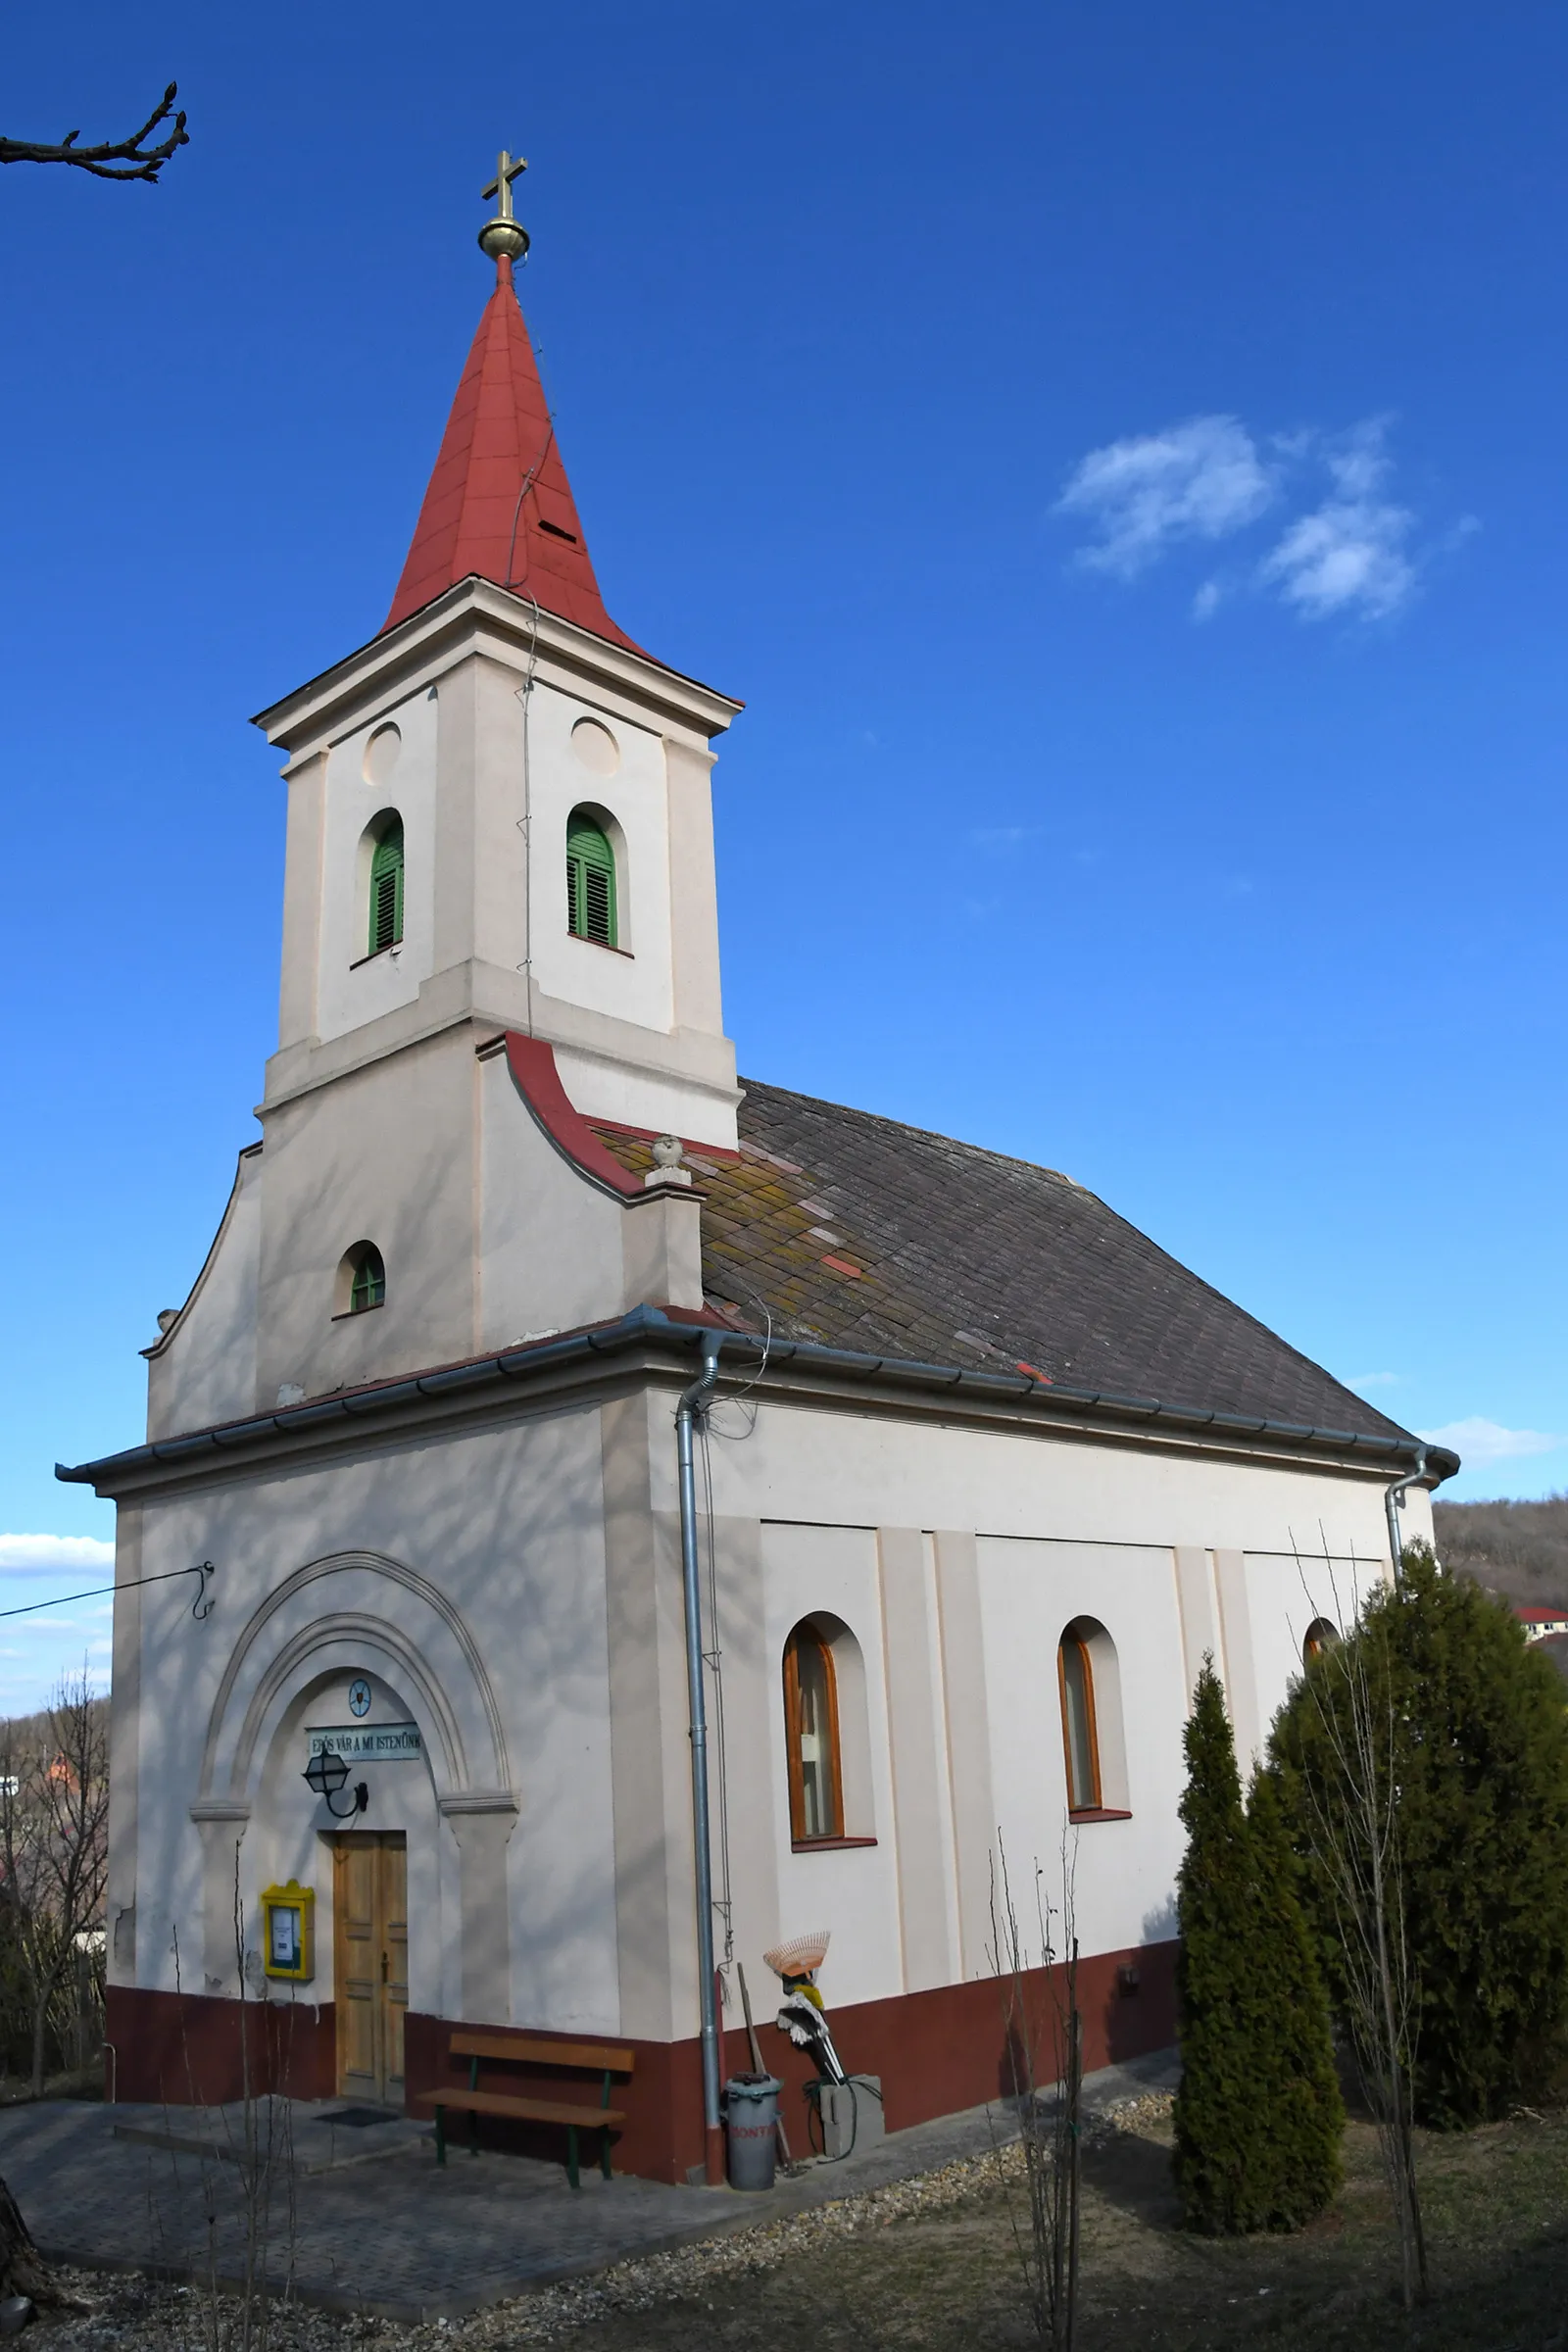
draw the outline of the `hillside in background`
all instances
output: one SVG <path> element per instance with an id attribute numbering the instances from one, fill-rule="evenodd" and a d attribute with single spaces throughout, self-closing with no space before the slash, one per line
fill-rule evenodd
<path id="1" fill-rule="evenodd" d="M 1437 1551 L 1446 1566 L 1464 1572 L 1517 1605 L 1568 1604 L 1568 1496 L 1567 1493 L 1537 1501 L 1498 1500 L 1464 1503 L 1433 1501 Z"/>

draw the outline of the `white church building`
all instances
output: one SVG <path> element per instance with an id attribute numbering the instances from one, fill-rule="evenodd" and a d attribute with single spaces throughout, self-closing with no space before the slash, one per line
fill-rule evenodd
<path id="1" fill-rule="evenodd" d="M 1087 2066 L 1171 2042 L 1183 1723 L 1202 1656 L 1219 1665 L 1245 1762 L 1333 1609 L 1325 1544 L 1341 1598 L 1390 1568 L 1391 1529 L 1430 1536 L 1429 1491 L 1458 1465 L 1380 1415 L 1063 1174 L 738 1075 L 722 1014 L 710 785 L 716 745 L 742 706 L 647 653 L 608 616 L 512 282 L 525 241 L 505 195 L 481 241 L 497 268 L 388 618 L 375 636 L 261 713 L 288 790 L 278 1047 L 223 1215 L 185 1303 L 157 1317 L 145 1444 L 60 1473 L 117 1500 L 108 2024 L 120 2098 L 232 2097 L 248 2031 L 256 2081 L 396 2106 L 467 2078 L 454 2031 L 625 2046 L 616 2167 L 680 2181 L 706 2162 L 702 1949 L 711 1929 L 722 2070 L 746 2069 L 736 1963 L 765 2020 L 779 1989 L 761 1955 L 786 1937 L 830 1934 L 820 1984 L 846 2066 L 881 2079 L 889 2129 L 994 2098 L 1008 2082 L 991 1904 L 1000 1838 L 1032 1936 L 1034 1869 L 1072 1851 Z M 707 1739 L 711 1907 L 700 1921 L 676 1406 L 708 1357 L 717 1386 L 697 1401 L 694 1545 Z M 262 1895 L 295 1882 L 311 1933 L 295 1954 L 264 1940 Z M 762 2043 L 797 2116 L 803 2064 L 767 2023 Z M 348 1766 L 338 1791 L 304 1777 L 324 1750 Z"/>

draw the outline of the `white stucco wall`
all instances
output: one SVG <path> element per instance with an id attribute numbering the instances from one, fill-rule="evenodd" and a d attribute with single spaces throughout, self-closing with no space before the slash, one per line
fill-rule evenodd
<path id="1" fill-rule="evenodd" d="M 720 1404 L 711 1447 L 720 1608 L 708 1633 L 722 1654 L 735 1955 L 767 1999 L 762 1950 L 779 1937 L 826 1928 L 833 1937 L 823 1989 L 840 2005 L 990 1973 L 990 1845 L 1000 1830 L 1027 1943 L 1034 1944 L 1034 1868 L 1051 1902 L 1061 1901 L 1064 1840 L 1083 1949 L 1115 1950 L 1173 1936 L 1184 1721 L 1200 1650 L 1212 1647 L 1225 1676 L 1244 1765 L 1266 1733 L 1319 1606 L 1325 1538 L 1344 1600 L 1387 1570 L 1381 1483 L 1321 1471 L 769 1404 Z M 302 1784 L 307 1724 L 340 1721 L 352 1673 L 375 1681 L 376 1718 L 419 1721 L 429 1761 L 366 1768 L 372 1804 L 361 1827 L 404 1829 L 410 1841 L 411 2006 L 565 2031 L 625 2032 L 623 1920 L 644 1917 L 647 1864 L 616 1853 L 614 1771 L 640 1781 L 639 1838 L 662 1832 L 670 1892 L 668 2032 L 694 2033 L 684 1702 L 674 1654 L 663 1691 L 616 1766 L 611 1703 L 616 1625 L 608 1606 L 602 1415 L 587 1404 L 211 1488 L 144 1509 L 136 1574 L 213 1558 L 218 1607 L 200 1626 L 178 1586 L 141 1592 L 134 1787 L 114 1861 L 119 1901 L 134 1881 L 136 1981 L 172 1987 L 175 1933 L 186 1985 L 232 1977 L 221 1860 L 238 1832 L 245 1902 L 277 1876 L 316 1884 L 320 1904 L 317 1998 L 332 1991 L 328 1823 Z M 790 1838 L 780 1669 L 789 1631 L 806 1616 L 849 1630 L 859 1672 L 843 1676 L 848 1835 L 876 1842 L 799 1853 Z M 1062 1628 L 1086 1616 L 1106 1630 L 1116 1671 L 1100 1685 L 1105 1801 L 1131 1818 L 1068 1825 L 1055 1658 Z M 508 1802 L 518 1808 L 500 1867 L 512 1941 L 504 1993 L 465 1979 L 465 1891 L 452 1801 Z M 674 1528 L 673 1392 L 645 1390 L 637 1458 L 650 1527 Z M 662 1539 L 622 1574 L 622 1614 L 645 1573 L 662 1587 L 649 1605 L 678 1624 L 677 1554 Z M 1310 1528 L 1318 1557 L 1297 1565 L 1297 1530 Z"/>
<path id="2" fill-rule="evenodd" d="M 1182 1731 L 1201 1648 L 1212 1645 L 1228 1683 L 1245 1768 L 1298 1667 L 1308 1612 L 1293 1547 L 1310 1529 L 1318 1562 L 1305 1564 L 1315 1592 L 1325 1533 L 1343 1593 L 1387 1574 L 1382 1483 L 1314 1470 L 953 1428 L 762 1404 L 748 1435 L 749 1412 L 721 1404 L 711 1456 L 721 1547 L 761 1519 L 762 1656 L 746 1660 L 742 1604 L 719 1597 L 728 1714 L 759 1710 L 767 1724 L 766 1757 L 731 1739 L 732 1846 L 766 1834 L 775 1862 L 771 1885 L 759 1887 L 749 1857 L 735 1868 L 736 1950 L 755 1983 L 766 1943 L 823 1926 L 835 1938 L 822 1984 L 832 2003 L 888 1997 L 933 1980 L 912 1954 L 913 1931 L 952 1955 L 946 1981 L 990 1972 L 989 1859 L 954 1847 L 964 1799 L 953 1777 L 956 1754 L 974 1734 L 974 1678 L 948 1681 L 963 1629 L 927 1612 L 936 1644 L 913 1714 L 930 1707 L 941 1783 L 920 1842 L 900 1846 L 890 1730 L 888 1582 L 877 1573 L 895 1531 L 972 1531 L 981 1623 L 985 1796 L 967 1804 L 970 1842 L 976 1817 L 1003 1834 L 1017 1907 L 1033 1945 L 1033 1876 L 1039 1861 L 1051 1900 L 1060 1902 L 1065 1838 L 1084 1950 L 1118 1949 L 1175 1935 L 1174 1884 L 1181 1854 Z M 799 1854 L 790 1849 L 781 1691 L 782 1647 L 795 1623 L 818 1611 L 843 1619 L 865 1660 L 877 1846 Z M 1102 1624 L 1115 1646 L 1129 1820 L 1069 1826 L 1055 1655 L 1063 1628 L 1081 1615 Z M 657 1508 L 675 1508 L 668 1399 L 650 1397 L 649 1446 Z M 1196 1555 L 1210 1593 L 1211 1626 L 1184 1625 L 1176 1547 Z"/>
<path id="3" fill-rule="evenodd" d="M 156 1438 L 251 1412 L 256 1393 L 256 1304 L 260 1263 L 262 1177 L 261 1152 L 253 1147 L 239 1158 L 233 1190 L 207 1258 L 173 1327 L 150 1350 L 147 1435 Z"/>
<path id="4" fill-rule="evenodd" d="M 331 1998 L 330 1820 L 303 1785 L 306 1723 L 344 1722 L 348 1679 L 367 1672 L 378 1687 L 376 1717 L 419 1722 L 427 1760 L 364 1767 L 371 1807 L 351 1827 L 408 1832 L 410 1860 L 410 2003 L 415 2009 L 463 2013 L 458 1844 L 441 1800 L 513 1791 L 518 1811 L 504 1862 L 511 1923 L 510 2012 L 521 2021 L 570 2030 L 618 2031 L 598 1415 L 587 1409 L 430 1446 L 411 1444 L 270 1481 L 223 1486 L 148 1510 L 141 1575 L 208 1556 L 217 1563 L 214 1615 L 194 1624 L 183 1585 L 141 1599 L 140 1691 L 135 1735 L 136 1982 L 172 1990 L 177 1934 L 186 1989 L 233 1983 L 221 1869 L 216 1943 L 204 1915 L 202 1840 L 231 1849 L 240 1827 L 240 1887 L 252 1921 L 260 1888 L 280 1873 L 317 1886 L 320 1928 L 314 1997 Z M 249 1805 L 249 1821 L 197 1831 L 190 1806 Z"/>

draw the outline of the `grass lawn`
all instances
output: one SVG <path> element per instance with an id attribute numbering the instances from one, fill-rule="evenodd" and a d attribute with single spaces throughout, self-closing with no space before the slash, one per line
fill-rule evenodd
<path id="1" fill-rule="evenodd" d="M 1101 2136 L 1085 2151 L 1079 2352 L 1259 2345 L 1350 2352 L 1408 2346 L 1450 2352 L 1568 2352 L 1568 2109 L 1459 2135 L 1420 2137 L 1421 2182 L 1435 2298 L 1407 2324 L 1397 2305 L 1397 2254 L 1372 2130 L 1353 2122 L 1346 2137 L 1347 2183 L 1334 2209 L 1295 2236 L 1207 2241 L 1180 2231 L 1171 2184 L 1169 2120 Z M 1006 2193 L 991 2179 L 958 2203 L 846 2234 L 769 2269 L 706 2284 L 691 2298 L 597 2319 L 565 2338 L 579 2352 L 647 2352 L 675 2347 L 930 2347 L 932 2352 L 973 2352 L 1032 2343 Z"/>

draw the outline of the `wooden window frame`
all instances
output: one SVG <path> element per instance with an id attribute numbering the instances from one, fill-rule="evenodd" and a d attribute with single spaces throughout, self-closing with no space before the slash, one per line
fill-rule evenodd
<path id="1" fill-rule="evenodd" d="M 373 1244 L 368 1244 L 361 1250 L 350 1275 L 348 1314 L 361 1315 L 384 1306 L 386 1296 L 386 1276 L 384 1259 Z M 362 1283 L 368 1291 L 375 1291 L 379 1295 L 357 1298 Z M 376 1270 L 373 1276 L 368 1273 L 372 1259 Z"/>
<path id="2" fill-rule="evenodd" d="M 568 934 L 589 944 L 619 953 L 620 910 L 618 862 L 613 842 L 599 820 L 586 811 L 573 810 L 567 825 L 566 872 Z M 606 882 L 606 935 L 602 937 L 589 927 L 588 877 L 591 870 L 603 874 Z M 573 833 L 591 830 L 604 845 L 604 860 L 572 849 Z"/>
<path id="3" fill-rule="evenodd" d="M 367 956 L 360 960 L 368 961 L 402 944 L 404 936 L 404 911 L 406 865 L 406 836 L 401 817 L 394 817 L 374 844 L 370 856 L 367 932 Z M 393 882 L 392 923 L 389 937 L 381 938 L 379 887 L 389 874 Z M 384 857 L 386 861 L 379 873 L 377 868 Z"/>
<path id="4" fill-rule="evenodd" d="M 1070 1629 L 1059 1639 L 1057 1655 L 1058 1687 L 1070 1819 L 1122 1818 L 1127 1816 L 1107 1811 L 1102 1804 L 1102 1785 L 1092 1656 L 1086 1640 Z M 1066 1690 L 1065 1653 L 1069 1640 L 1079 1653 L 1083 1669 L 1086 1720 L 1092 1789 L 1091 1801 L 1086 1804 L 1075 1802 L 1072 1737 Z"/>
<path id="5" fill-rule="evenodd" d="M 783 1674 L 791 1836 L 793 1848 L 809 1850 L 875 1840 L 848 1839 L 844 1833 L 844 1803 L 837 1678 L 831 1645 L 808 1620 L 794 1627 L 785 1644 Z M 803 1637 L 814 1642 L 823 1662 L 828 1749 L 833 1800 L 831 1829 L 815 1835 L 807 1832 L 801 1748 L 802 1732 L 798 1646 Z"/>

